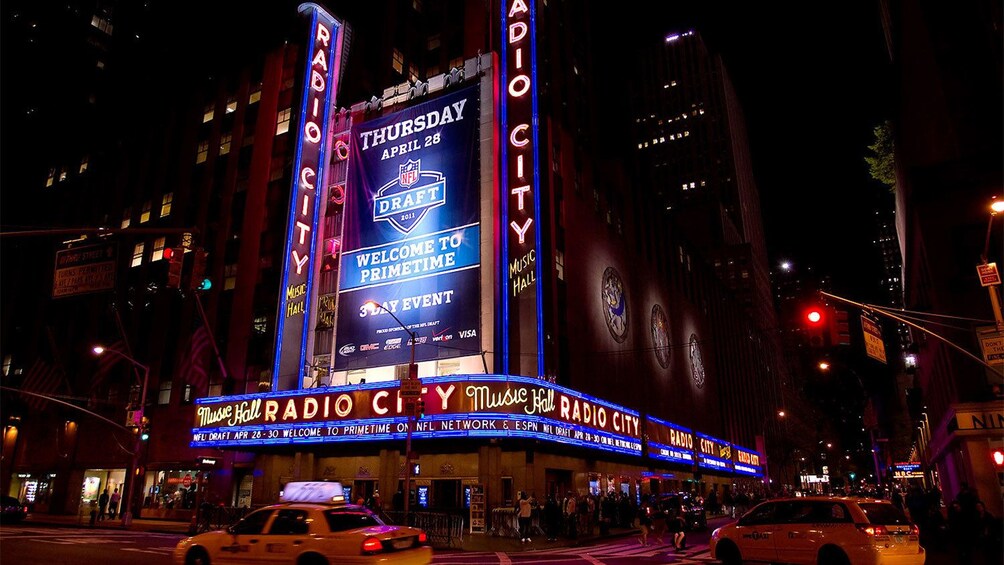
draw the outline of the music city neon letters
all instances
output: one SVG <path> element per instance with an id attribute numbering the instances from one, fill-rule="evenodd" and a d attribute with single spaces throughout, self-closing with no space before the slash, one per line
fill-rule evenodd
<path id="1" fill-rule="evenodd" d="M 532 158 L 533 147 L 529 136 L 530 124 L 524 121 L 513 126 L 508 135 L 508 142 L 511 147 L 510 160 L 514 160 L 515 170 L 515 185 L 509 188 L 510 196 L 515 197 L 515 213 L 510 213 L 509 227 L 521 246 L 525 243 L 533 223 L 532 206 L 528 206 L 528 202 L 532 204 L 534 185 L 527 177 L 526 159 Z M 508 82 L 507 89 L 510 105 L 525 106 L 531 103 L 523 97 L 531 91 L 532 83 L 527 70 L 529 58 L 523 51 L 529 40 L 528 25 L 529 9 L 524 0 L 515 0 L 511 3 L 508 13 L 508 18 L 516 20 L 511 22 L 508 29 L 508 46 L 514 58 L 514 69 L 516 73 Z M 532 116 L 532 112 L 523 112 L 524 115 Z"/>

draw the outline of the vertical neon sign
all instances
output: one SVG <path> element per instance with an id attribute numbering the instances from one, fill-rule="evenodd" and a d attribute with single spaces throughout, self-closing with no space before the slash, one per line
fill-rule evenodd
<path id="1" fill-rule="evenodd" d="M 540 196 L 539 192 L 538 137 L 539 130 L 536 61 L 535 7 L 532 0 L 507 0 L 502 7 L 502 36 L 503 40 L 501 73 L 502 87 L 502 169 L 501 174 L 503 227 L 507 234 L 502 238 L 502 368 L 505 373 L 544 375 L 542 313 L 541 260 L 541 236 L 539 228 Z"/>
<path id="2" fill-rule="evenodd" d="M 336 91 L 343 34 L 340 23 L 317 4 L 306 3 L 299 6 L 299 12 L 310 18 L 310 34 L 305 53 L 306 64 L 299 117 L 298 135 L 294 161 L 294 176 L 291 189 L 284 261 L 277 314 L 275 356 L 272 379 L 272 390 L 287 390 L 299 387 L 306 360 L 309 327 L 308 314 L 315 299 L 313 258 L 316 254 L 319 199 L 323 194 L 326 144 L 328 139 L 329 113 Z"/>

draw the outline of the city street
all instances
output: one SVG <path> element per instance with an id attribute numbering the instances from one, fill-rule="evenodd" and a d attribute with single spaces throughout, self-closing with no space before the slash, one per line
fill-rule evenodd
<path id="1" fill-rule="evenodd" d="M 0 526 L 0 561 L 6 565 L 40 563 L 50 565 L 92 563 L 111 565 L 143 563 L 147 565 L 171 564 L 171 551 L 183 535 L 151 532 L 108 529 L 71 528 L 24 524 Z M 649 546 L 641 546 L 636 535 L 607 539 L 602 543 L 572 547 L 554 547 L 535 551 L 532 544 L 519 546 L 517 540 L 497 540 L 502 548 L 511 541 L 513 551 L 438 551 L 433 562 L 454 565 L 471 564 L 546 563 L 556 565 L 598 564 L 609 565 L 624 565 L 636 563 L 711 563 L 707 543 L 708 532 L 690 533 L 690 545 L 684 552 L 676 553 L 670 544 L 658 544 L 651 540 Z"/>

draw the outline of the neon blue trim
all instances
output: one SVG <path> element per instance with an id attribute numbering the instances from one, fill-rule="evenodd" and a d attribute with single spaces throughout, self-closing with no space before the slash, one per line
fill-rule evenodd
<path id="1" fill-rule="evenodd" d="M 508 284 L 508 261 L 509 257 L 508 244 L 509 236 L 508 187 L 508 145 L 506 141 L 508 128 L 507 109 L 507 62 L 506 58 L 507 48 L 503 47 L 500 51 L 501 80 L 500 84 L 501 142 L 500 190 L 501 214 L 502 218 L 500 240 L 501 249 L 500 253 L 501 265 L 497 265 L 501 272 L 502 314 L 502 335 L 501 370 L 506 373 L 510 372 L 510 326 Z M 501 4 L 502 41 L 505 45 L 507 34 L 507 17 L 506 2 L 502 0 Z"/>
<path id="2" fill-rule="evenodd" d="M 534 0 L 528 0 L 530 12 L 531 70 L 532 82 L 532 116 L 534 152 L 534 200 L 535 242 L 537 259 L 535 267 L 536 272 L 537 332 L 538 349 L 537 353 L 538 369 L 538 376 L 545 377 L 544 349 L 543 306 L 543 268 L 544 256 L 542 252 L 542 243 L 540 215 L 540 196 L 541 188 L 539 166 L 539 157 L 542 153 L 539 143 L 539 122 L 536 53 L 536 41 L 535 4 Z"/>

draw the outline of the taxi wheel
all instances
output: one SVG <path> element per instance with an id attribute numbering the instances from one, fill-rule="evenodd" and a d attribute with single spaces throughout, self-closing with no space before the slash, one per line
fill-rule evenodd
<path id="1" fill-rule="evenodd" d="M 821 550 L 817 561 L 818 565 L 850 565 L 850 561 L 846 554 L 840 549 L 829 545 Z"/>
<path id="2" fill-rule="evenodd" d="M 307 554 L 301 555 L 297 561 L 297 565 L 328 565 L 328 560 L 321 555 L 314 553 L 309 553 Z"/>
<path id="3" fill-rule="evenodd" d="M 205 550 L 197 546 L 188 552 L 185 557 L 185 565 L 209 565 L 210 561 L 209 557 Z"/>
<path id="4" fill-rule="evenodd" d="M 739 549 L 731 542 L 727 540 L 721 540 L 718 544 L 716 552 L 716 556 L 723 565 L 741 565 L 742 561 L 741 555 Z"/>

